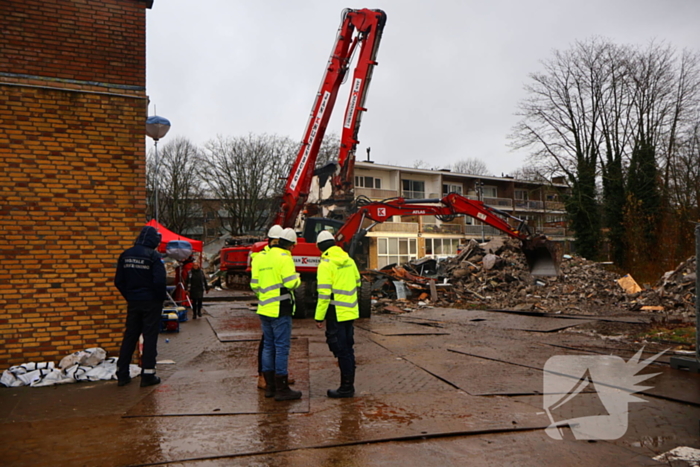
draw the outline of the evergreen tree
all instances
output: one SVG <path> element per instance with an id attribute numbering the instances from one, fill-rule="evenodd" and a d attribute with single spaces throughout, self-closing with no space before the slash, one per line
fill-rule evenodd
<path id="1" fill-rule="evenodd" d="M 566 200 L 566 208 L 571 224 L 576 233 L 574 245 L 577 253 L 584 257 L 591 259 L 598 257 L 601 235 L 601 226 L 599 208 L 596 196 L 595 174 L 596 164 L 595 156 L 591 159 L 581 158 L 578 165 L 578 178 L 570 177 L 572 189 L 571 194 Z"/>
<path id="2" fill-rule="evenodd" d="M 604 224 L 608 229 L 608 238 L 613 262 L 618 265 L 624 264 L 626 248 L 625 247 L 625 226 L 623 221 L 626 197 L 622 164 L 621 157 L 609 157 L 609 162 L 603 168 L 603 198 Z"/>
<path id="3" fill-rule="evenodd" d="M 658 223 L 661 212 L 661 198 L 658 181 L 658 172 L 656 162 L 656 156 L 654 147 L 645 137 L 641 137 L 638 141 L 633 150 L 628 173 L 628 182 L 627 189 L 630 201 L 636 204 L 636 213 L 641 218 L 629 220 L 641 223 L 643 239 L 646 248 L 641 251 L 647 251 L 655 245 L 658 232 Z"/>

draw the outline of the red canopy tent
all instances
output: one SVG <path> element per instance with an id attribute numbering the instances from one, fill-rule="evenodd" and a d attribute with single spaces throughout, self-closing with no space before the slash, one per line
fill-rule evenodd
<path id="1" fill-rule="evenodd" d="M 186 241 L 190 243 L 194 252 L 203 252 L 203 242 L 198 240 L 190 239 L 173 232 L 167 229 L 154 219 L 153 219 L 145 225 L 155 227 L 161 234 L 161 242 L 158 249 L 161 253 L 165 252 L 167 243 L 174 240 Z"/>
<path id="2" fill-rule="evenodd" d="M 154 227 L 161 235 L 161 242 L 157 249 L 160 253 L 165 253 L 167 244 L 172 241 L 184 241 L 189 242 L 192 247 L 192 251 L 201 253 L 203 250 L 203 242 L 198 240 L 190 239 L 173 232 L 163 226 L 153 218 L 145 225 Z M 184 283 L 187 276 L 188 272 L 192 266 L 192 261 L 190 257 L 190 261 L 180 264 L 175 270 L 175 280 L 174 301 L 176 305 L 185 305 L 192 306 L 187 291 L 185 290 Z M 201 265 L 203 255 L 199 254 L 199 264 Z"/>

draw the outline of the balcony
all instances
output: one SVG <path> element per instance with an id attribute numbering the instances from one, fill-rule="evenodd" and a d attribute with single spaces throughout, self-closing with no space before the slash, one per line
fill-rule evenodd
<path id="1" fill-rule="evenodd" d="M 394 198 L 399 196 L 398 192 L 397 190 L 381 189 L 365 188 L 355 187 L 355 196 L 363 195 L 371 199 L 381 200 L 389 198 Z"/>
<path id="2" fill-rule="evenodd" d="M 418 233 L 418 223 L 387 222 L 378 224 L 372 229 L 372 232 L 399 233 L 411 233 L 415 234 Z"/>
<path id="3" fill-rule="evenodd" d="M 443 224 L 439 225 L 435 224 L 423 224 L 423 232 L 426 233 L 449 234 L 460 235 L 462 234 L 465 226 L 457 224 Z"/>
<path id="4" fill-rule="evenodd" d="M 512 199 L 508 198 L 500 198 L 484 197 L 483 202 L 485 205 L 500 209 L 507 208 L 512 208 L 513 204 Z"/>
<path id="5" fill-rule="evenodd" d="M 401 196 L 406 199 L 425 199 L 425 192 L 423 191 L 403 190 Z"/>
<path id="6" fill-rule="evenodd" d="M 545 205 L 547 210 L 550 211 L 565 211 L 565 203 L 556 201 L 546 201 Z"/>
<path id="7" fill-rule="evenodd" d="M 564 227 L 544 227 L 541 232 L 550 237 L 555 238 L 561 238 L 571 236 L 573 236 L 573 231 Z"/>
<path id="8" fill-rule="evenodd" d="M 463 228 L 464 235 L 477 237 L 481 236 L 483 231 L 484 236 L 492 237 L 495 236 L 507 235 L 499 230 L 487 225 L 479 226 L 481 225 L 464 225 Z"/>
<path id="9" fill-rule="evenodd" d="M 544 209 L 544 204 L 542 201 L 526 200 L 515 200 L 515 208 L 521 210 L 540 210 L 540 211 Z"/>

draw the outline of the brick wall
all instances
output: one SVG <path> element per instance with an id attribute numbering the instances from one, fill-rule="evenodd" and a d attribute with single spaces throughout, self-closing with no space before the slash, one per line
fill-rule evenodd
<path id="1" fill-rule="evenodd" d="M 0 1 L 0 102 L 0 256 L 4 260 L 0 272 L 0 371 L 13 364 L 41 360 L 56 361 L 77 350 L 98 346 L 115 355 L 123 332 L 124 302 L 112 284 L 117 256 L 132 243 L 145 220 L 145 149 L 144 126 L 147 113 L 147 98 L 145 94 L 145 2 L 134 0 L 52 0 Z"/>
<path id="2" fill-rule="evenodd" d="M 130 0 L 4 0 L 0 4 L 0 22 L 2 34 L 0 52 L 0 72 L 74 80 L 142 86 L 145 82 L 145 10 L 143 1 Z"/>

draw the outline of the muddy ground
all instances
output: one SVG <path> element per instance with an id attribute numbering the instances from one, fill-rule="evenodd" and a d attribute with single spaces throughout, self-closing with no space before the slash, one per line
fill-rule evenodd
<path id="1" fill-rule="evenodd" d="M 220 291 L 211 294 L 205 302 L 206 318 L 181 323 L 180 332 L 160 334 L 158 373 L 164 381 L 156 387 L 140 388 L 137 381 L 120 389 L 114 381 L 72 384 L 53 387 L 0 389 L 0 450 L 3 465 L 96 465 L 103 466 L 146 465 L 218 466 L 259 465 L 289 466 L 486 465 L 490 466 L 691 465 L 668 454 L 677 447 L 700 449 L 700 375 L 669 368 L 673 346 L 648 342 L 640 355 L 646 359 L 667 350 L 640 373 L 657 373 L 637 394 L 647 402 L 624 402 L 625 417 L 610 417 L 617 409 L 604 389 L 616 381 L 601 381 L 594 370 L 587 386 L 564 404 L 551 404 L 562 395 L 547 390 L 546 368 L 551 359 L 614 356 L 628 363 L 645 344 L 629 336 L 652 325 L 650 317 L 636 312 L 569 317 L 436 307 L 401 313 L 381 313 L 356 322 L 357 392 L 353 399 L 327 399 L 326 389 L 338 387 L 339 371 L 322 333 L 310 320 L 295 320 L 290 370 L 304 396 L 298 401 L 274 402 L 256 388 L 256 356 L 260 329 L 249 295 Z M 606 439 L 577 439 L 577 427 L 585 417 L 594 417 L 602 423 L 596 434 Z M 549 428 L 552 422 L 561 423 L 561 429 Z"/>

